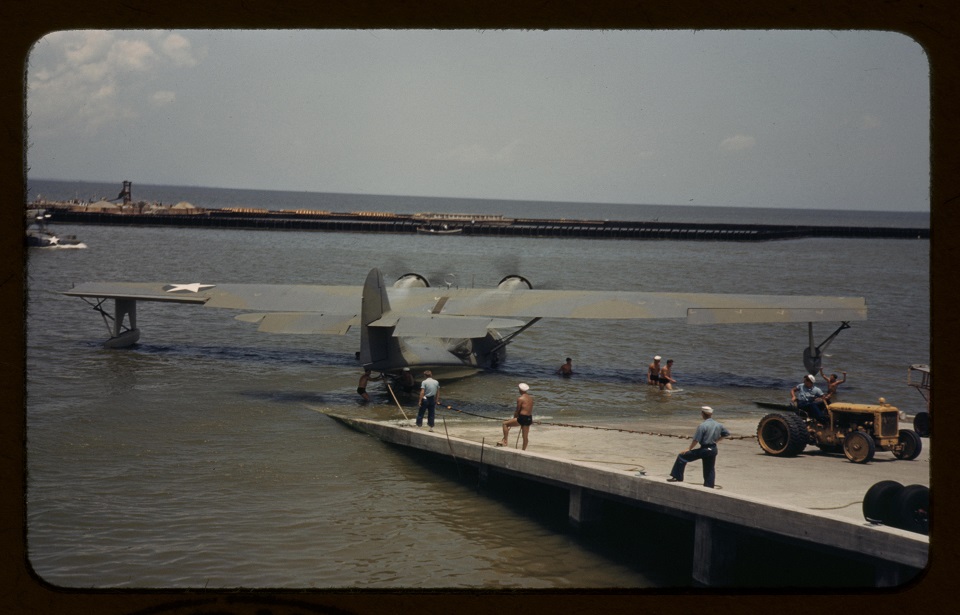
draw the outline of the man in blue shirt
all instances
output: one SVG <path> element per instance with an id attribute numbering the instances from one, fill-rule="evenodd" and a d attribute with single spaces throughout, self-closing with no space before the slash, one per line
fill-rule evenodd
<path id="1" fill-rule="evenodd" d="M 429 430 L 433 432 L 436 405 L 439 400 L 439 385 L 438 381 L 432 378 L 432 373 L 429 369 L 423 372 L 424 378 L 422 382 L 419 397 L 419 408 L 416 423 L 417 427 L 422 427 L 423 418 L 425 411 L 428 415 L 428 422 Z"/>
<path id="2" fill-rule="evenodd" d="M 727 429 L 721 424 L 713 419 L 713 408 L 704 405 L 701 410 L 702 423 L 698 426 L 688 449 L 679 454 L 671 471 L 671 476 L 667 482 L 683 482 L 686 463 L 699 459 L 702 460 L 703 466 L 704 487 L 715 488 L 715 464 L 718 453 L 717 442 L 730 435 Z M 694 447 L 699 444 L 698 448 Z"/>
<path id="3" fill-rule="evenodd" d="M 829 394 L 825 396 L 821 390 L 814 385 L 814 375 L 807 374 L 802 383 L 794 387 L 791 391 L 791 401 L 795 404 L 798 409 L 803 411 L 816 420 L 820 422 L 826 422 L 827 418 L 824 408 L 824 402 L 830 398 Z"/>

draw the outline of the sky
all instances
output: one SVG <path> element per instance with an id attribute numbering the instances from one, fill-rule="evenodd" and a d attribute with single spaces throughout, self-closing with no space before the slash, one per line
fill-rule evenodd
<path id="1" fill-rule="evenodd" d="M 900 211 L 930 211 L 929 66 L 923 47 L 902 33 L 867 31 L 814 31 L 194 30 L 85 30 L 50 33 L 35 43 L 27 62 L 28 160 L 29 178 L 345 193 L 607 203 Z"/>

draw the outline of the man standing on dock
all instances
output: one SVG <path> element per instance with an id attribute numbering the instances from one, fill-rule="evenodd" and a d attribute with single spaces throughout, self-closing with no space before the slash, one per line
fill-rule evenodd
<path id="1" fill-rule="evenodd" d="M 704 405 L 701 410 L 702 423 L 697 427 L 691 443 L 687 450 L 679 454 L 671 471 L 671 477 L 666 480 L 670 482 L 683 482 L 685 466 L 688 462 L 700 459 L 703 464 L 704 487 L 715 488 L 715 466 L 718 453 L 717 444 L 720 440 L 730 435 L 727 429 L 721 424 L 713 419 L 713 408 Z M 698 448 L 693 447 L 699 444 Z"/>
<path id="2" fill-rule="evenodd" d="M 512 426 L 520 426 L 523 441 L 522 450 L 526 450 L 528 443 L 528 436 L 529 428 L 533 421 L 532 412 L 534 404 L 534 400 L 528 392 L 530 387 L 525 383 L 519 383 L 518 388 L 520 394 L 517 399 L 516 408 L 513 418 L 503 422 L 503 438 L 496 446 L 507 446 L 509 431 Z"/>
<path id="3" fill-rule="evenodd" d="M 419 409 L 415 424 L 421 428 L 425 412 L 427 413 L 429 429 L 432 433 L 435 421 L 435 412 L 436 406 L 439 400 L 439 384 L 437 380 L 433 379 L 431 370 L 427 370 L 423 371 L 424 379 L 422 382 L 419 397 Z"/>

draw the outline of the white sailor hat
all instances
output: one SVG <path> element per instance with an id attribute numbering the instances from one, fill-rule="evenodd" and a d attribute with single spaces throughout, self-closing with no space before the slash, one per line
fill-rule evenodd
<path id="1" fill-rule="evenodd" d="M 661 356 L 657 355 L 654 358 L 655 361 L 657 361 L 661 360 Z"/>
<path id="2" fill-rule="evenodd" d="M 712 415 L 714 411 L 711 407 L 707 406 L 702 406 L 700 411 L 706 414 Z"/>
<path id="3" fill-rule="evenodd" d="M 805 379 L 809 379 L 811 382 L 815 382 L 816 380 L 814 375 L 812 374 L 807 374 L 805 377 Z"/>
<path id="4" fill-rule="evenodd" d="M 527 392 L 529 390 L 529 386 L 525 383 L 520 383 L 518 386 L 519 390 L 523 392 Z"/>

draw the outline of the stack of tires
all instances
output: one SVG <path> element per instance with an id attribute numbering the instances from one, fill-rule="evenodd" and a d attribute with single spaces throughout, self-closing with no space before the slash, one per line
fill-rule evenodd
<path id="1" fill-rule="evenodd" d="M 929 502 L 929 488 L 921 484 L 904 486 L 899 482 L 889 480 L 876 483 L 866 492 L 863 502 L 863 516 L 870 523 L 881 524 L 918 533 L 929 534 L 930 511 Z"/>

